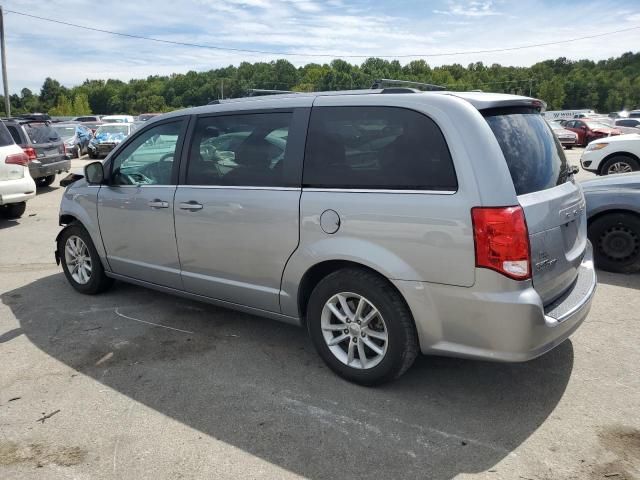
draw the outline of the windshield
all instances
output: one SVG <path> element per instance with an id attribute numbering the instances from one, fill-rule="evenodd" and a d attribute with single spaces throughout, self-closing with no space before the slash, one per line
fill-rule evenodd
<path id="1" fill-rule="evenodd" d="M 517 195 L 521 195 L 548 189 L 566 182 L 569 177 L 568 164 L 561 145 L 541 115 L 534 110 L 526 109 L 498 109 L 498 110 L 483 112 L 487 121 L 497 140 L 503 152 Z"/>
<path id="2" fill-rule="evenodd" d="M 76 127 L 74 126 L 54 126 L 53 128 L 59 136 L 63 138 L 70 137 L 74 136 L 76 132 Z"/>
<path id="3" fill-rule="evenodd" d="M 611 128 L 610 126 L 603 123 L 597 122 L 585 122 L 589 127 L 590 129 L 605 128 Z"/>
<path id="4" fill-rule="evenodd" d="M 113 134 L 121 134 L 128 135 L 128 126 L 124 125 L 106 125 L 98 128 L 96 132 L 96 136 L 102 133 Z"/>

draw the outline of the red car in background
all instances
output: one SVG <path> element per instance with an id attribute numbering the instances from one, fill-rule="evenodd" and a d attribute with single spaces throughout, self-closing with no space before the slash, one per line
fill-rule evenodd
<path id="1" fill-rule="evenodd" d="M 622 131 L 599 122 L 590 120 L 574 120 L 576 119 L 563 122 L 563 127 L 577 134 L 578 136 L 577 144 L 585 146 L 593 140 L 605 137 L 620 135 Z"/>

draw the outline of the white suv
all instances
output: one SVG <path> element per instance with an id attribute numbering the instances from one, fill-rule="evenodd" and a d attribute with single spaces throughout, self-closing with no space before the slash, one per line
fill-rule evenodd
<path id="1" fill-rule="evenodd" d="M 26 208 L 26 201 L 36 196 L 36 185 L 29 172 L 28 166 L 29 158 L 20 147 L 16 145 L 4 123 L 0 122 L 0 216 L 12 219 L 21 217 Z"/>
<path id="2" fill-rule="evenodd" d="M 640 134 L 630 134 L 611 137 L 606 137 L 590 142 L 581 157 L 581 164 L 583 169 L 600 175 L 623 173 L 640 170 Z"/>

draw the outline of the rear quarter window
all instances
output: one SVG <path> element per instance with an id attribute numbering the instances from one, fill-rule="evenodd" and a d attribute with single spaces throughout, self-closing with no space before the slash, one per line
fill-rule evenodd
<path id="1" fill-rule="evenodd" d="M 561 145 L 544 119 L 535 109 L 494 109 L 482 112 L 501 148 L 505 158 L 517 195 L 521 195 L 552 188 L 569 180 L 568 164 Z"/>
<path id="2" fill-rule="evenodd" d="M 310 122 L 303 174 L 303 185 L 307 187 L 355 189 L 427 190 L 457 191 L 457 181 L 452 159 L 442 132 L 433 120 L 418 112 L 398 107 L 368 107 L 313 107 Z"/>
<path id="3" fill-rule="evenodd" d="M 24 128 L 32 143 L 37 144 L 49 143 L 53 142 L 57 142 L 61 140 L 58 134 L 50 125 L 42 123 L 31 123 L 27 124 L 24 124 Z"/>
<path id="4" fill-rule="evenodd" d="M 0 147 L 9 146 L 7 145 L 12 145 L 15 143 L 13 138 L 7 128 L 3 122 L 0 122 Z"/>

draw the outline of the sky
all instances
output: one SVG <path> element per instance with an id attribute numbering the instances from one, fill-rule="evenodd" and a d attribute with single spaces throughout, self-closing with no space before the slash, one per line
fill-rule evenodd
<path id="1" fill-rule="evenodd" d="M 598 60 L 640 49 L 640 28 L 622 33 L 556 45 L 506 52 L 435 56 L 439 54 L 511 47 L 568 39 L 640 26 L 640 1 L 577 1 L 435 0 L 187 0 L 182 2 L 166 0 L 111 0 L 104 4 L 95 0 L 4 0 L 7 60 L 10 93 L 18 93 L 24 86 L 38 93 L 45 78 L 52 77 L 69 87 L 80 84 L 86 79 L 127 79 L 204 70 L 247 62 L 267 61 L 286 58 L 298 67 L 310 62 L 326 63 L 337 57 L 359 65 L 364 59 L 355 56 L 400 56 L 401 64 L 422 57 L 432 66 L 455 63 L 466 65 L 478 61 L 518 66 L 528 66 L 545 59 L 561 57 Z M 278 53 L 249 53 L 170 45 L 85 30 L 17 15 L 6 11 L 11 10 L 101 29 L 180 42 Z"/>

